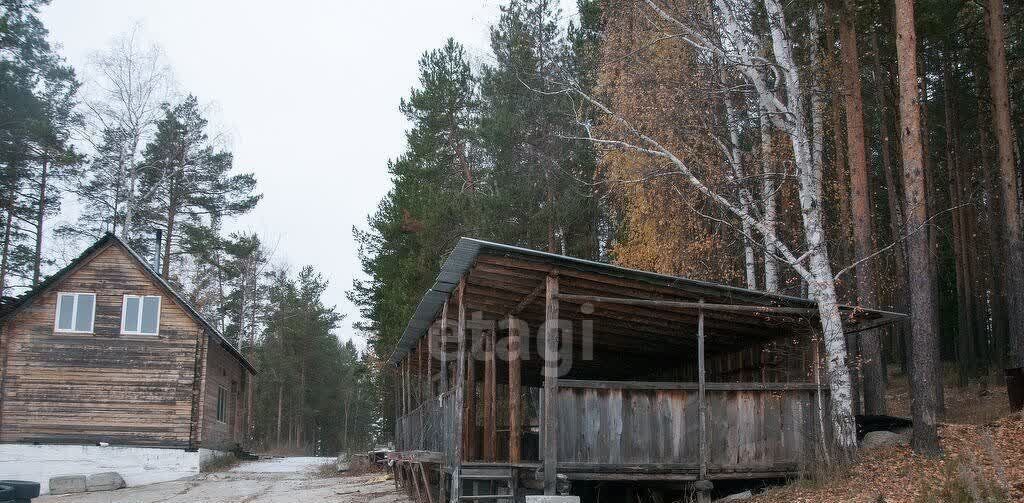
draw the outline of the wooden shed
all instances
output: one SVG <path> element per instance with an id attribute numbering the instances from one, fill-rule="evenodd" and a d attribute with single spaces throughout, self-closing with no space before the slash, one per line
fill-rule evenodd
<path id="1" fill-rule="evenodd" d="M 397 478 L 425 502 L 517 495 L 530 488 L 554 495 L 558 481 L 687 481 L 784 477 L 798 473 L 830 439 L 827 390 L 816 377 L 821 362 L 816 303 L 810 300 L 647 272 L 463 237 L 444 263 L 434 285 L 424 295 L 390 359 L 398 383 L 395 401 Z M 847 332 L 888 324 L 902 314 L 843 306 Z M 480 495 L 479 482 L 497 493 Z"/>
<path id="2" fill-rule="evenodd" d="M 242 446 L 247 433 L 249 396 L 255 369 L 220 333 L 121 239 L 108 233 L 64 268 L 6 307 L 0 322 L 0 444 L 70 444 L 227 451 Z"/>

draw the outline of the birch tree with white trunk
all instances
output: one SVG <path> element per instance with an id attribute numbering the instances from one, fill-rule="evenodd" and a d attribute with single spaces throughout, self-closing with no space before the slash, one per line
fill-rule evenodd
<path id="1" fill-rule="evenodd" d="M 817 304 L 824 344 L 832 430 L 837 446 L 848 451 L 856 447 L 855 423 L 851 403 L 852 395 L 844 332 L 825 235 L 822 196 L 822 172 L 820 158 L 819 122 L 808 112 L 803 79 L 805 70 L 798 66 L 788 23 L 781 3 L 777 0 L 750 0 L 763 2 L 771 43 L 770 55 L 760 55 L 751 27 L 754 6 L 746 0 L 713 0 L 713 18 L 698 24 L 717 28 L 705 29 L 651 0 L 643 0 L 651 18 L 662 20 L 665 37 L 684 40 L 706 59 L 720 62 L 731 79 L 740 81 L 774 129 L 790 138 L 803 230 L 800 243 L 786 244 L 778 236 L 773 225 L 742 192 L 738 201 L 719 192 L 688 165 L 685 156 L 664 145 L 641 125 L 612 110 L 597 98 L 576 87 L 572 90 L 605 115 L 623 133 L 615 137 L 597 137 L 592 132 L 584 138 L 604 148 L 619 149 L 652 156 L 666 161 L 696 190 L 734 216 L 761 241 L 773 257 L 790 268 L 807 284 Z M 728 165 L 733 165 L 728 149 L 722 149 Z M 812 96 L 811 104 L 821 106 Z"/>
<path id="2" fill-rule="evenodd" d="M 117 234 L 120 223 L 120 236 L 127 241 L 131 239 L 138 211 L 153 194 L 140 193 L 140 181 L 142 177 L 142 149 L 155 130 L 156 123 L 163 115 L 160 105 L 171 97 L 173 86 L 170 70 L 158 46 L 142 46 L 140 30 L 136 27 L 128 33 L 114 40 L 109 48 L 92 56 L 86 86 L 89 97 L 84 104 L 94 138 L 106 131 L 114 131 L 122 138 L 116 176 L 126 189 L 119 200 L 104 203 L 111 207 L 111 231 Z"/>

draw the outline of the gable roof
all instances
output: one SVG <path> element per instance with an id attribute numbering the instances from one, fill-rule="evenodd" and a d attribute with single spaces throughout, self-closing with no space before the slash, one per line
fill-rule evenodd
<path id="1" fill-rule="evenodd" d="M 193 319 L 207 330 L 210 336 L 214 339 L 252 373 L 256 374 L 256 369 L 223 335 L 165 280 L 158 273 L 152 269 L 147 261 L 136 252 L 125 242 L 114 234 L 108 232 L 102 237 L 90 246 L 63 268 L 46 278 L 33 288 L 15 299 L 5 298 L 0 309 L 0 320 L 6 319 L 28 304 L 36 297 L 60 281 L 88 258 L 104 248 L 108 244 L 113 244 L 121 247 L 131 257 L 135 259 L 149 277 L 166 291 Z"/>

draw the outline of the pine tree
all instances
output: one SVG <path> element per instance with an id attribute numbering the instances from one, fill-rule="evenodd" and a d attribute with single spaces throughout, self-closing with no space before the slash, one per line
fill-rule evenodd
<path id="1" fill-rule="evenodd" d="M 0 247 L 0 294 L 6 294 L 12 286 L 28 287 L 39 283 L 46 260 L 43 248 L 47 218 L 59 212 L 60 182 L 80 159 L 69 143 L 70 131 L 78 119 L 74 109 L 78 84 L 74 72 L 46 42 L 47 31 L 37 16 L 40 7 L 48 3 L 43 1 L 4 1 L 0 4 L 0 118 L 0 173 L 0 210 L 2 214 L 3 229 Z"/>
<path id="2" fill-rule="evenodd" d="M 442 48 L 425 53 L 421 58 L 419 86 L 411 91 L 408 99 L 400 101 L 400 109 L 412 126 L 406 135 L 407 147 L 402 156 L 389 164 L 394 186 L 369 219 L 367 229 L 354 231 L 360 250 L 361 265 L 369 280 L 355 282 L 347 296 L 360 308 L 363 319 L 354 326 L 366 334 L 377 356 L 383 358 L 389 354 L 423 291 L 429 287 L 444 255 L 462 235 L 479 235 L 482 231 L 479 204 L 484 183 L 475 127 L 475 112 L 477 107 L 476 84 L 463 47 L 450 39 Z M 392 414 L 384 414 L 386 431 L 391 431 Z M 381 393 L 381 400 L 389 401 L 393 393 Z M 382 410 L 393 410 L 382 405 Z"/>
<path id="3" fill-rule="evenodd" d="M 207 122 L 200 111 L 197 99 L 191 95 L 174 107 L 164 105 L 164 118 L 159 121 L 154 139 L 146 146 L 144 154 L 145 164 L 151 168 L 142 179 L 140 192 L 154 194 L 140 222 L 132 225 L 149 225 L 163 229 L 162 269 L 160 273 L 165 279 L 170 278 L 170 266 L 180 252 L 180 226 L 184 224 L 203 225 L 213 218 L 220 218 L 246 213 L 257 204 L 262 195 L 254 193 L 256 181 L 252 174 L 231 174 L 233 159 L 230 152 L 215 150 L 207 134 Z M 148 249 L 148 239 L 143 239 L 139 233 L 132 233 L 137 237 L 131 242 L 140 249 Z"/>

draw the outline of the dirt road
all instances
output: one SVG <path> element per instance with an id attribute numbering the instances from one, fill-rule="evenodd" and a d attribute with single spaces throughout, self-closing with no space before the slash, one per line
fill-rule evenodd
<path id="1" fill-rule="evenodd" d="M 184 502 L 207 503 L 285 503 L 290 502 L 371 503 L 409 503 L 405 496 L 395 491 L 394 483 L 382 474 L 351 476 L 323 477 L 317 472 L 322 465 L 333 460 L 329 458 L 279 458 L 240 464 L 229 471 L 204 474 L 192 480 L 184 480 L 123 489 L 116 491 L 42 497 L 32 501 L 42 503 L 167 503 Z"/>

